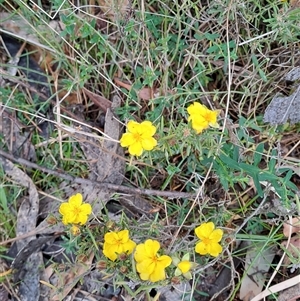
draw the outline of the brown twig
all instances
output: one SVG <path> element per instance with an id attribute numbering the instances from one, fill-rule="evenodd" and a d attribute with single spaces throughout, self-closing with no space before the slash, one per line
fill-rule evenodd
<path id="1" fill-rule="evenodd" d="M 127 186 L 119 185 L 108 183 L 103 183 L 99 182 L 72 176 L 68 174 L 61 172 L 43 167 L 22 158 L 18 158 L 10 154 L 9 154 L 2 150 L 0 150 L 0 155 L 9 160 L 25 166 L 31 169 L 41 170 L 42 172 L 57 176 L 61 178 L 78 184 L 85 185 L 93 185 L 99 188 L 125 193 L 132 194 L 141 194 L 146 195 L 159 196 L 173 199 L 174 198 L 195 198 L 196 193 L 191 193 L 172 191 L 164 191 L 148 189 L 128 187 Z"/>

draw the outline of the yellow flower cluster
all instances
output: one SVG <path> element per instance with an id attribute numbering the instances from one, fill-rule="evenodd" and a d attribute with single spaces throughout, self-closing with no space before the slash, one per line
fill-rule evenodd
<path id="1" fill-rule="evenodd" d="M 136 245 L 136 243 L 130 239 L 128 230 L 123 230 L 118 232 L 112 232 L 106 233 L 104 237 L 103 254 L 112 261 L 119 259 L 123 260 L 129 255 L 134 252 L 134 259 L 136 263 L 136 269 L 141 279 L 145 281 L 156 282 L 166 279 L 166 274 L 165 269 L 172 263 L 177 267 L 174 274 L 176 276 L 183 275 L 187 280 L 192 278 L 191 270 L 197 266 L 196 263 L 190 261 L 189 254 L 184 255 L 181 260 L 175 256 L 172 258 L 167 255 L 159 255 L 160 245 L 158 241 L 150 239 L 148 239 L 143 243 Z M 216 257 L 222 252 L 222 248 L 219 243 L 223 235 L 223 231 L 220 229 L 216 229 L 212 221 L 201 225 L 195 229 L 195 232 L 200 241 L 196 244 L 195 251 L 201 255 L 209 254 L 210 255 Z"/>
<path id="2" fill-rule="evenodd" d="M 218 110 L 210 110 L 205 106 L 197 102 L 194 102 L 194 103 L 190 105 L 187 109 L 187 110 L 189 114 L 188 121 L 191 122 L 192 127 L 198 134 L 209 127 L 210 126 L 215 128 L 219 128 L 218 127 L 217 119 L 219 112 Z"/>
<path id="3" fill-rule="evenodd" d="M 196 264 L 189 259 L 189 254 L 185 254 L 181 260 L 175 256 L 172 258 L 167 255 L 159 255 L 160 245 L 157 240 L 148 239 L 143 243 L 137 245 L 134 241 L 130 239 L 128 230 L 122 230 L 118 232 L 111 231 L 104 235 L 103 254 L 112 261 L 119 259 L 124 260 L 129 255 L 134 252 L 134 257 L 136 264 L 136 269 L 139 274 L 141 279 L 145 281 L 156 282 L 166 279 L 166 274 L 165 269 L 172 263 L 177 267 L 174 274 L 176 276 L 182 275 L 188 279 L 192 278 L 191 270 L 195 268 Z M 68 202 L 61 204 L 59 210 L 63 217 L 62 219 L 63 225 L 72 224 L 71 232 L 77 236 L 80 232 L 78 225 L 85 224 L 92 210 L 90 204 L 84 204 L 82 201 L 82 195 L 78 193 L 69 198 Z M 214 222 L 210 222 L 202 224 L 195 229 L 195 233 L 199 240 L 195 247 L 195 252 L 204 255 L 208 254 L 212 256 L 217 257 L 222 251 L 222 246 L 218 243 L 222 240 L 223 232 L 221 229 L 215 229 Z"/>
<path id="4" fill-rule="evenodd" d="M 128 147 L 129 154 L 134 156 L 138 156 L 142 155 L 143 151 L 146 150 L 148 151 L 153 150 L 157 143 L 156 139 L 153 137 L 156 131 L 156 127 L 149 121 L 144 121 L 140 123 L 130 120 L 127 125 L 126 129 L 126 133 L 123 134 L 120 140 L 121 147 Z M 213 127 L 218 128 L 217 118 L 220 110 L 210 110 L 205 106 L 197 102 L 193 102 L 187 109 L 189 115 L 188 120 L 191 124 L 193 129 L 199 134 L 210 126 Z"/>

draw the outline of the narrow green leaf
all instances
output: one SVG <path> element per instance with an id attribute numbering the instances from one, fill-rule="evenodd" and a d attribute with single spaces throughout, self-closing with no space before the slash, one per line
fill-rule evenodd
<path id="1" fill-rule="evenodd" d="M 220 155 L 220 160 L 226 165 L 230 168 L 234 168 L 239 170 L 241 169 L 238 163 L 238 162 L 235 161 L 229 157 L 223 154 Z"/>
<path id="2" fill-rule="evenodd" d="M 258 165 L 261 161 L 264 149 L 264 143 L 259 143 L 256 148 L 254 155 L 254 165 L 257 166 L 258 166 Z"/>

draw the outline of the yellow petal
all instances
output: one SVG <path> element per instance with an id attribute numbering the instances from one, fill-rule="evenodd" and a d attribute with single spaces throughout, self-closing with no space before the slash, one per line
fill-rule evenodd
<path id="1" fill-rule="evenodd" d="M 197 102 L 194 102 L 194 103 L 190 105 L 187 109 L 188 113 L 191 115 L 201 115 L 201 111 L 202 113 L 204 109 L 205 110 L 206 107 L 203 105 Z"/>
<path id="2" fill-rule="evenodd" d="M 140 276 L 141 280 L 146 281 L 148 281 L 150 277 L 150 274 L 148 273 L 140 273 Z"/>
<path id="3" fill-rule="evenodd" d="M 191 262 L 187 261 L 181 261 L 178 265 L 178 267 L 181 271 L 183 273 L 187 273 L 191 268 Z"/>
<path id="4" fill-rule="evenodd" d="M 149 279 L 151 282 L 155 282 L 163 280 L 166 278 L 165 274 L 165 270 L 161 268 L 156 267 L 153 272 L 152 274 L 151 272 Z"/>
<path id="5" fill-rule="evenodd" d="M 127 128 L 128 132 L 133 133 L 138 133 L 140 129 L 140 124 L 138 122 L 131 120 L 130 120 L 127 125 Z"/>
<path id="6" fill-rule="evenodd" d="M 69 203 L 65 203 L 67 202 L 63 203 L 62 203 L 59 208 L 59 212 L 61 215 L 65 215 L 69 213 L 71 208 L 70 207 Z"/>
<path id="7" fill-rule="evenodd" d="M 150 274 L 155 270 L 156 266 L 155 262 L 151 259 L 146 259 L 136 264 L 137 271 L 140 273 L 146 273 Z"/>
<path id="8" fill-rule="evenodd" d="M 84 203 L 86 204 L 82 204 L 80 207 L 80 214 L 89 215 L 91 214 L 92 210 L 92 208 L 90 204 L 88 203 Z"/>
<path id="9" fill-rule="evenodd" d="M 68 214 L 64 215 L 63 214 L 63 218 L 62 221 L 64 225 L 71 224 L 72 224 L 74 220 L 73 216 L 71 216 Z"/>
<path id="10" fill-rule="evenodd" d="M 202 115 L 209 123 L 215 124 L 217 121 L 218 111 L 213 111 L 206 108 Z"/>
<path id="11" fill-rule="evenodd" d="M 212 243 L 208 245 L 208 252 L 211 256 L 216 257 L 222 252 L 222 246 L 220 244 L 216 243 Z"/>
<path id="12" fill-rule="evenodd" d="M 140 124 L 140 131 L 142 135 L 142 137 L 150 137 L 154 135 L 156 131 L 156 127 L 154 126 L 153 125 L 150 121 L 145 121 Z"/>
<path id="13" fill-rule="evenodd" d="M 153 137 L 149 137 L 149 138 L 144 139 L 141 141 L 143 149 L 149 151 L 153 149 L 157 144 L 156 138 L 155 140 Z"/>
<path id="14" fill-rule="evenodd" d="M 77 214 L 79 215 L 75 215 L 75 218 L 73 223 L 78 224 L 84 225 L 87 221 L 88 220 L 88 216 L 84 214 Z"/>
<path id="15" fill-rule="evenodd" d="M 74 207 L 78 207 L 82 204 L 82 200 L 83 198 L 81 194 L 80 193 L 76 193 L 78 194 L 72 195 L 69 199 L 69 201 L 68 201 L 70 205 Z"/>
<path id="16" fill-rule="evenodd" d="M 134 258 L 136 262 L 141 262 L 147 258 L 148 258 L 148 256 L 145 252 L 145 245 L 143 244 L 138 244 L 136 247 L 135 253 L 134 254 Z"/>
<path id="17" fill-rule="evenodd" d="M 220 113 L 220 110 L 215 110 L 211 112 L 214 112 L 215 116 L 213 119 L 209 120 L 209 125 L 214 128 L 219 128 L 219 125 L 217 121 L 217 118 Z"/>
<path id="18" fill-rule="evenodd" d="M 119 237 L 117 233 L 115 232 L 109 232 L 105 234 L 104 237 L 104 241 L 109 244 L 113 245 L 116 244 L 117 240 L 118 242 Z"/>
<path id="19" fill-rule="evenodd" d="M 107 243 L 104 243 L 103 248 L 103 254 L 112 261 L 115 261 L 117 258 L 116 250 L 115 245 L 111 245 Z"/>
<path id="20" fill-rule="evenodd" d="M 201 241 L 202 242 L 198 242 L 195 247 L 195 252 L 201 254 L 199 255 L 204 255 L 208 254 L 207 245 L 205 244 Z"/>
<path id="21" fill-rule="evenodd" d="M 204 130 L 208 128 L 208 125 L 198 124 L 196 124 L 192 123 L 192 127 L 196 132 L 198 134 L 202 133 L 203 131 Z"/>
<path id="22" fill-rule="evenodd" d="M 75 216 L 71 210 L 70 212 L 66 213 L 63 217 L 63 223 L 66 224 L 73 224 L 77 222 L 75 222 L 76 220 L 76 214 Z"/>
<path id="23" fill-rule="evenodd" d="M 139 156 L 142 155 L 143 151 L 143 148 L 141 143 L 139 142 L 134 142 L 134 143 L 130 145 L 128 150 L 131 155 Z"/>
<path id="24" fill-rule="evenodd" d="M 129 231 L 127 230 L 122 230 L 117 233 L 118 237 L 121 241 L 122 243 L 126 243 L 129 239 Z"/>
<path id="25" fill-rule="evenodd" d="M 146 252 L 147 256 L 152 257 L 156 256 L 157 253 L 160 248 L 160 245 L 158 241 L 149 239 L 145 241 L 145 254 Z"/>
<path id="26" fill-rule="evenodd" d="M 122 245 L 123 251 L 124 253 L 128 254 L 128 255 L 132 253 L 136 245 L 137 244 L 133 241 L 129 239 L 127 242 Z"/>
<path id="27" fill-rule="evenodd" d="M 209 238 L 210 240 L 217 243 L 217 242 L 221 241 L 223 235 L 223 231 L 220 229 L 216 229 L 210 234 Z"/>
<path id="28" fill-rule="evenodd" d="M 161 269 L 168 267 L 172 262 L 172 258 L 166 255 L 163 255 L 157 258 L 157 267 L 159 268 L 163 268 Z"/>
<path id="29" fill-rule="evenodd" d="M 204 238 L 209 238 L 210 234 L 211 234 L 215 227 L 213 223 L 211 222 L 207 222 L 209 223 L 204 223 L 199 226 L 195 229 L 195 232 L 198 238 L 202 240 L 206 239 Z"/>
<path id="30" fill-rule="evenodd" d="M 190 120 L 192 121 L 192 128 L 196 130 L 200 128 L 204 129 L 208 128 L 209 124 L 207 120 L 201 116 L 199 115 L 200 116 L 196 115 L 198 116 L 191 116 Z"/>
<path id="31" fill-rule="evenodd" d="M 135 139 L 133 134 L 131 133 L 124 133 L 121 138 L 120 141 L 121 146 L 123 147 L 127 147 L 133 144 L 134 142 L 135 144 Z"/>

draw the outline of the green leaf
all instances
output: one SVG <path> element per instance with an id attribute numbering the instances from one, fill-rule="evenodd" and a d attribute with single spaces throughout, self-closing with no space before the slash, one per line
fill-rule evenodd
<path id="1" fill-rule="evenodd" d="M 261 169 L 256 166 L 251 165 L 246 163 L 241 163 L 239 164 L 240 168 L 241 169 L 245 171 L 245 172 L 250 173 L 257 174 L 257 175 L 261 173 Z"/>
<path id="2" fill-rule="evenodd" d="M 216 54 L 220 52 L 220 47 L 216 45 L 214 45 L 210 47 L 206 50 L 206 53 L 210 54 L 214 53 Z"/>
<path id="3" fill-rule="evenodd" d="M 249 174 L 252 178 L 256 189 L 259 196 L 262 197 L 263 197 L 263 191 L 261 187 L 261 185 L 259 181 L 258 174 L 254 173 L 249 173 Z"/>
<path id="4" fill-rule="evenodd" d="M 294 173 L 292 170 L 289 170 L 284 179 L 283 178 L 283 182 L 286 186 L 295 191 L 298 191 L 298 187 L 292 182 L 290 180 Z"/>
<path id="5" fill-rule="evenodd" d="M 278 180 L 278 176 L 275 175 L 269 172 L 263 172 L 258 175 L 260 181 L 268 181 L 268 182 L 272 181 L 276 181 Z"/>
<path id="6" fill-rule="evenodd" d="M 4 189 L 1 184 L 0 189 L 0 205 L 2 208 L 3 209 L 3 213 L 9 214 L 10 212 L 10 211 L 8 207 L 8 201 L 6 195 L 5 189 Z"/>
<path id="7" fill-rule="evenodd" d="M 236 145 L 235 144 L 233 151 L 233 160 L 237 162 L 238 162 L 239 158 L 239 147 Z"/>
<path id="8" fill-rule="evenodd" d="M 219 34 L 213 33 L 215 34 L 213 34 L 206 32 L 205 34 L 204 32 L 205 39 L 206 37 L 209 41 L 213 41 L 219 38 Z"/>
<path id="9" fill-rule="evenodd" d="M 228 174 L 216 161 L 216 159 L 213 163 L 213 166 L 217 175 L 219 176 L 219 179 L 221 184 L 225 190 L 228 190 L 229 186 L 229 184 L 227 180 L 226 175 L 228 178 Z"/>
<path id="10" fill-rule="evenodd" d="M 268 166 L 269 170 L 271 173 L 275 173 L 275 168 L 277 161 L 276 157 L 277 153 L 277 152 L 274 148 L 271 153 L 271 159 L 269 160 L 269 164 Z"/>
<path id="11" fill-rule="evenodd" d="M 258 166 L 258 165 L 261 161 L 264 149 L 264 143 L 260 143 L 256 148 L 254 155 L 254 165 L 257 166 Z"/>
<path id="12" fill-rule="evenodd" d="M 226 165 L 229 167 L 227 168 L 234 168 L 240 170 L 241 168 L 239 164 L 235 161 L 229 157 L 223 154 L 222 153 L 219 157 L 222 162 Z"/>

